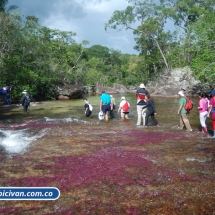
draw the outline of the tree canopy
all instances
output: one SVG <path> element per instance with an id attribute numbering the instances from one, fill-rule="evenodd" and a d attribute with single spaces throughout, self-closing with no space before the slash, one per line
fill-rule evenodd
<path id="1" fill-rule="evenodd" d="M 133 31 L 136 41 L 136 46 L 133 48 L 137 49 L 144 58 L 147 65 L 148 73 L 153 75 L 163 71 L 165 68 L 168 70 L 175 67 L 190 66 L 193 70 L 197 78 L 205 82 L 213 83 L 215 79 L 214 64 L 214 51 L 213 47 L 214 41 L 214 18 L 215 2 L 211 0 L 201 1 L 203 0 L 162 0 L 158 3 L 152 0 L 148 1 L 134 0 L 129 0 L 130 5 L 124 10 L 120 11 L 116 10 L 105 25 L 106 31 L 110 28 L 115 29 L 120 29 L 125 28 Z M 175 29 L 174 31 L 166 31 L 165 28 L 169 21 L 173 21 Z M 210 72 L 210 76 L 205 72 Z"/>
<path id="2" fill-rule="evenodd" d="M 115 50 L 98 44 L 89 47 L 90 41 L 85 40 L 78 44 L 74 39 L 76 33 L 71 31 L 63 31 L 49 28 L 45 26 L 40 26 L 38 17 L 32 16 L 23 17 L 15 11 L 16 6 L 7 6 L 8 0 L 0 0 L 0 24 L 1 28 L 0 39 L 0 65 L 1 85 L 6 84 L 14 86 L 14 97 L 19 97 L 22 90 L 27 89 L 35 99 L 51 99 L 55 93 L 57 84 L 61 81 L 67 81 L 73 83 L 80 81 L 85 85 L 100 85 L 113 86 L 113 83 L 118 83 L 127 86 L 131 85 L 136 86 L 141 82 L 147 84 L 148 81 L 156 81 L 156 78 L 165 70 L 169 70 L 178 67 L 189 66 L 195 73 L 196 78 L 213 86 L 215 79 L 215 64 L 214 60 L 215 53 L 214 49 L 215 41 L 215 19 L 214 14 L 215 6 L 215 2 L 211 0 L 162 0 L 158 3 L 152 0 L 129 0 L 129 5 L 123 11 L 116 10 L 105 25 L 105 30 L 112 29 L 116 29 L 120 30 L 124 28 L 133 32 L 136 43 L 135 48 L 140 55 L 122 54 L 120 50 Z M 174 23 L 174 29 L 167 31 L 166 27 L 170 20 Z"/>

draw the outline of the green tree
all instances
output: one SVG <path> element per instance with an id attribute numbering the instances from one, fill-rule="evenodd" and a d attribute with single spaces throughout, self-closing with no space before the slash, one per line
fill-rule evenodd
<path id="1" fill-rule="evenodd" d="M 14 5 L 10 5 L 7 9 L 6 6 L 8 4 L 8 0 L 0 0 L 0 12 L 9 12 L 18 8 L 18 7 Z"/>
<path id="2" fill-rule="evenodd" d="M 191 63 L 191 67 L 195 72 L 196 78 L 202 81 L 202 82 L 206 82 L 212 85 L 214 85 L 215 77 L 215 51 L 214 47 L 215 43 L 215 20 L 214 13 L 208 13 L 210 12 L 203 14 L 199 17 L 198 21 L 193 24 L 192 26 L 193 36 L 193 40 L 196 40 L 193 43 L 192 49 L 195 54 L 196 52 L 196 54 Z"/>
<path id="3" fill-rule="evenodd" d="M 186 63 L 186 65 L 190 65 L 191 62 L 196 53 L 194 52 L 193 51 L 192 47 L 194 42 L 192 36 L 193 34 L 192 29 L 192 25 L 196 23 L 198 20 L 201 15 L 201 14 L 208 13 L 212 13 L 214 10 L 215 2 L 211 0 L 204 1 L 200 0 L 160 0 L 162 7 L 163 14 L 167 17 L 166 18 L 171 20 L 174 22 L 175 26 L 177 26 L 181 29 L 180 33 L 184 34 L 184 38 L 180 38 L 181 42 L 181 49 L 183 53 L 184 59 Z"/>
<path id="4" fill-rule="evenodd" d="M 153 41 L 153 45 L 155 45 L 158 49 L 160 53 L 164 63 L 167 69 L 169 69 L 169 66 L 167 61 L 163 50 L 162 49 L 158 39 L 159 35 L 158 35 L 163 27 L 164 26 L 165 18 L 162 14 L 161 11 L 157 5 L 152 0 L 148 1 L 144 1 L 130 0 L 132 1 L 128 1 L 133 4 L 132 6 L 128 6 L 125 10 L 121 11 L 115 11 L 110 19 L 105 25 L 105 29 L 111 28 L 116 29 L 120 29 L 124 28 L 133 30 L 134 34 L 135 34 L 140 37 L 135 39 L 138 41 L 142 40 L 139 38 L 142 37 L 146 37 Z M 140 43 L 139 45 L 134 48 L 138 49 L 142 52 Z M 139 23 L 139 27 L 134 27 L 134 23 Z"/>

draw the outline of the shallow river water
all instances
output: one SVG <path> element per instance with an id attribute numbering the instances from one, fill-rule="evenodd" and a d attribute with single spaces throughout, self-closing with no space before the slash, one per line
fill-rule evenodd
<path id="1" fill-rule="evenodd" d="M 150 120 L 148 129 L 136 126 L 137 117 L 135 102 L 135 95 L 131 93 L 114 95 L 118 107 L 122 95 L 131 103 L 130 120 L 121 120 L 119 115 L 115 111 L 113 117 L 107 122 L 98 120 L 99 104 L 99 95 L 87 97 L 94 108 L 92 116 L 88 119 L 84 115 L 84 103 L 82 99 L 63 101 L 48 101 L 31 104 L 29 113 L 24 113 L 22 108 L 14 105 L 9 106 L 1 106 L 0 123 L 0 159 L 1 163 L 0 174 L 0 187 L 56 187 L 61 191 L 60 199 L 49 201 L 0 201 L 0 214 L 112 214 L 211 214 L 215 213 L 215 140 L 211 138 L 212 130 L 210 118 L 207 119 L 209 134 L 204 136 L 200 131 L 199 117 L 197 112 L 198 98 L 193 98 L 194 108 L 189 116 L 190 122 L 193 132 L 178 130 L 179 118 L 177 114 L 178 98 L 171 98 L 153 97 L 157 112 L 156 118 L 160 124 L 160 128 L 154 127 Z"/>

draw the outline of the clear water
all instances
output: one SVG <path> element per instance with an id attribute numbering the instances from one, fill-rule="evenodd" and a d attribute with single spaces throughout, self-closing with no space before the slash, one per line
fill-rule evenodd
<path id="1" fill-rule="evenodd" d="M 99 95 L 95 95 L 93 96 L 88 96 L 89 101 L 93 107 L 93 113 L 90 118 L 86 118 L 84 114 L 84 102 L 82 99 L 70 100 L 62 100 L 46 101 L 38 103 L 32 103 L 29 109 L 29 113 L 24 113 L 21 106 L 18 107 L 14 105 L 1 107 L 3 108 L 3 115 L 1 115 L 2 120 L 0 122 L 2 126 L 2 130 L 0 130 L 2 134 L 0 145 L 4 147 L 9 153 L 19 153 L 24 152 L 26 147 L 32 142 L 38 138 L 41 138 L 45 132 L 45 127 L 40 131 L 32 135 L 32 127 L 27 125 L 32 124 L 51 122 L 58 123 L 78 123 L 81 125 L 89 125 L 91 126 L 101 124 L 107 123 L 98 119 L 99 107 Z M 135 128 L 137 118 L 136 109 L 136 101 L 134 93 L 126 93 L 122 94 L 114 94 L 116 102 L 116 109 L 112 118 L 107 122 L 109 126 L 123 129 L 125 127 Z M 161 127 L 165 130 L 171 129 L 177 127 L 179 120 L 177 113 L 178 103 L 179 98 L 170 98 L 154 97 L 155 106 L 157 111 L 156 119 L 157 119 Z M 118 106 L 121 100 L 121 96 L 125 96 L 131 105 L 129 116 L 130 120 L 125 120 L 122 124 L 120 116 L 117 112 Z M 199 119 L 197 108 L 198 102 L 198 98 L 193 98 L 194 108 L 189 116 L 190 122 L 193 129 L 197 131 L 200 128 Z M 208 126 L 210 129 L 210 119 L 208 119 Z"/>

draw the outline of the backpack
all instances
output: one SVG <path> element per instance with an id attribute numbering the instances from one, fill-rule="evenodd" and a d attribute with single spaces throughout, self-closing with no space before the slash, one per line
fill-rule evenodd
<path id="1" fill-rule="evenodd" d="M 186 98 L 186 106 L 185 104 L 184 109 L 189 113 L 191 111 L 193 107 L 193 103 L 191 99 L 187 97 Z"/>
<path id="2" fill-rule="evenodd" d="M 25 97 L 26 103 L 28 103 L 28 105 L 29 105 L 31 101 L 29 95 L 27 93 Z"/>
<path id="3" fill-rule="evenodd" d="M 91 104 L 87 104 L 89 105 L 89 110 L 92 111 L 93 109 L 92 105 Z"/>
<path id="4" fill-rule="evenodd" d="M 136 98 L 137 96 L 140 100 L 144 100 L 145 98 L 145 94 L 141 93 L 137 93 L 139 94 L 136 94 Z"/>
<path id="5" fill-rule="evenodd" d="M 128 102 L 126 101 L 122 108 L 122 109 L 124 112 L 128 112 L 129 108 L 130 108 Z"/>

